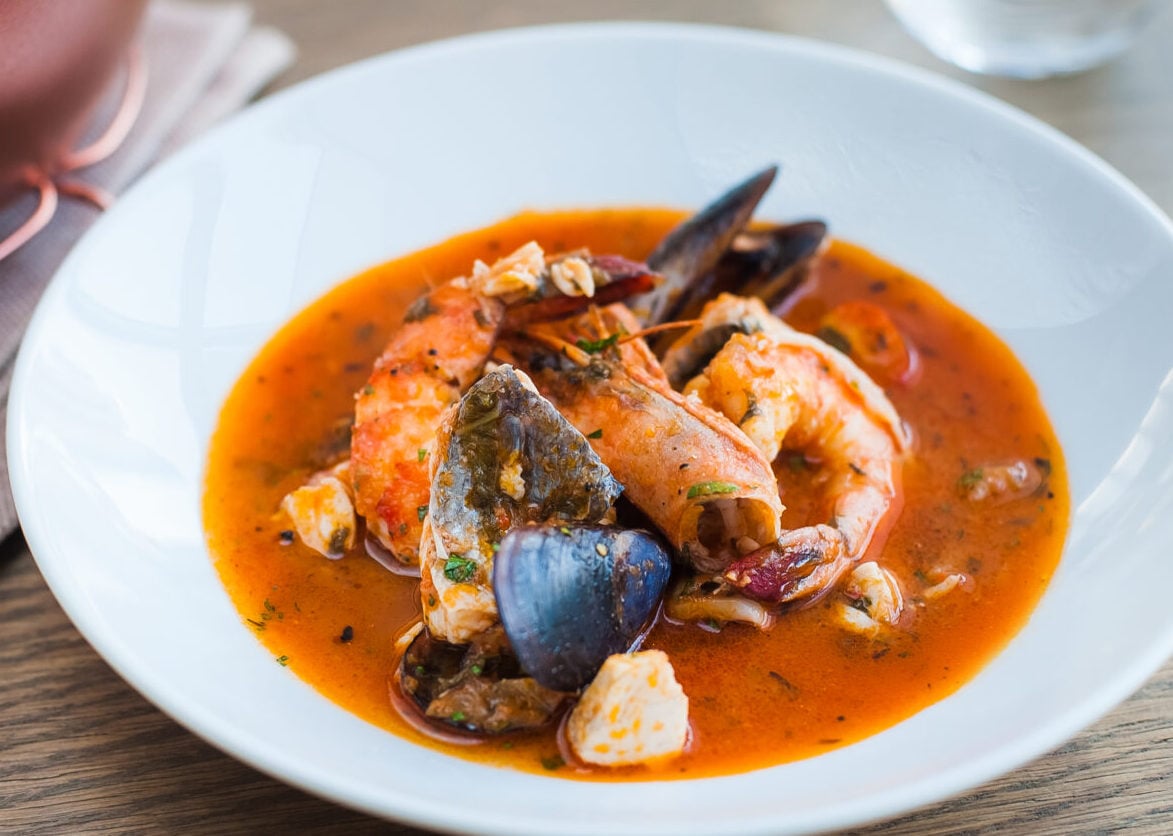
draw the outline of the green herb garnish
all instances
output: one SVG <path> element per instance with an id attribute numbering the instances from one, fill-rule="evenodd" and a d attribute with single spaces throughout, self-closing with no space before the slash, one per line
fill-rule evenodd
<path id="1" fill-rule="evenodd" d="M 277 663 L 284 667 L 287 665 L 289 658 L 287 655 L 282 655 L 276 658 Z"/>
<path id="2" fill-rule="evenodd" d="M 702 496 L 726 494 L 737 492 L 741 490 L 740 486 L 732 483 L 717 481 L 708 481 L 695 484 L 690 487 L 687 493 L 687 499 L 693 499 Z"/>
<path id="3" fill-rule="evenodd" d="M 422 505 L 417 507 L 417 516 L 419 521 L 422 522 L 426 518 L 428 511 L 429 505 Z"/>
<path id="4" fill-rule="evenodd" d="M 582 339 L 576 340 L 576 346 L 580 349 L 590 354 L 600 353 L 607 348 L 616 344 L 619 338 L 619 333 L 616 333 L 602 339 L 593 341 Z"/>
<path id="5" fill-rule="evenodd" d="M 828 326 L 824 326 L 816 331 L 816 336 L 829 345 L 844 354 L 850 355 L 852 348 L 850 342 L 844 334 L 835 328 Z"/>
<path id="6" fill-rule="evenodd" d="M 602 438 L 603 434 L 603 429 L 599 428 L 592 432 L 587 435 L 587 438 L 592 439 L 597 439 Z"/>
<path id="7" fill-rule="evenodd" d="M 565 765 L 564 759 L 559 754 L 547 757 L 541 757 L 541 763 L 543 768 L 549 771 L 553 771 L 558 769 Z"/>
<path id="8" fill-rule="evenodd" d="M 443 573 L 447 579 L 456 583 L 466 582 L 471 579 L 476 572 L 477 564 L 475 560 L 466 558 L 459 554 L 452 553 L 445 562 Z"/>
<path id="9" fill-rule="evenodd" d="M 424 448 L 419 448 L 417 452 L 417 461 L 422 463 L 428 455 L 428 451 Z"/>
<path id="10" fill-rule="evenodd" d="M 966 472 L 959 477 L 958 484 L 960 488 L 965 489 L 972 488 L 983 480 L 984 474 L 982 468 L 975 468 Z"/>

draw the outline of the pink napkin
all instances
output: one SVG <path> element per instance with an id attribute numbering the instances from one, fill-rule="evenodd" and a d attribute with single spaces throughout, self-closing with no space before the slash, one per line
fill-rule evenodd
<path id="1" fill-rule="evenodd" d="M 147 10 L 140 37 L 147 75 L 147 86 L 142 108 L 128 137 L 114 154 L 93 166 L 75 171 L 73 177 L 117 195 L 149 166 L 225 116 L 242 107 L 292 62 L 296 49 L 286 36 L 272 28 L 252 26 L 252 10 L 245 4 L 208 5 L 172 0 L 157 0 Z M 72 246 L 101 213 L 97 208 L 79 200 L 64 196 L 50 225 L 0 264 L 0 541 L 18 527 L 9 484 L 6 450 L 7 400 L 13 365 L 19 342 L 42 291 Z M 35 203 L 30 195 L 0 208 L 0 236 L 17 227 Z M 100 125 L 108 114 L 99 114 L 94 121 Z M 110 112 L 117 96 L 111 96 Z"/>

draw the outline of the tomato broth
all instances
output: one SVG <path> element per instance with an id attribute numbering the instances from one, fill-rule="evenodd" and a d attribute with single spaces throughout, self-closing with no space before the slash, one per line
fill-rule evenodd
<path id="1" fill-rule="evenodd" d="M 688 778 L 736 773 L 804 758 L 869 737 L 947 696 L 976 674 L 1024 625 L 1057 564 L 1067 530 L 1069 503 L 1063 457 L 1032 382 L 1008 348 L 991 332 L 918 279 L 851 244 L 834 240 L 812 266 L 807 280 L 786 307 L 785 318 L 800 331 L 817 332 L 825 314 L 842 301 L 863 299 L 882 308 L 914 349 L 914 369 L 902 381 L 880 381 L 913 435 L 913 448 L 902 469 L 902 506 L 886 537 L 877 537 L 865 558 L 877 560 L 899 579 L 908 613 L 898 626 L 868 637 L 845 630 L 833 617 L 836 595 L 782 611 L 772 629 L 656 622 L 643 646 L 666 651 L 688 698 L 692 736 L 685 754 L 653 767 L 590 769 L 568 759 L 556 729 L 488 737 L 470 746 L 433 733 L 394 700 L 395 639 L 420 618 L 418 579 L 392 574 L 358 548 L 332 561 L 289 538 L 277 509 L 283 496 L 316 471 L 345 457 L 354 396 L 369 376 L 372 362 L 412 301 L 430 286 L 468 272 L 475 258 L 490 261 L 533 239 L 551 253 L 582 247 L 643 258 L 682 214 L 661 208 L 526 213 L 374 268 L 339 286 L 295 317 L 260 352 L 227 398 L 211 447 L 204 503 L 206 532 L 217 570 L 247 628 L 269 649 L 274 659 L 333 701 L 377 727 L 455 756 L 540 773 L 590 780 Z M 1032 461 L 1046 477 L 1041 487 L 1015 499 L 974 501 L 965 496 L 966 481 L 983 463 Z M 812 463 L 784 451 L 775 464 L 784 504 L 783 528 L 810 523 Z M 950 574 L 964 575 L 965 583 L 930 600 L 925 593 Z"/>

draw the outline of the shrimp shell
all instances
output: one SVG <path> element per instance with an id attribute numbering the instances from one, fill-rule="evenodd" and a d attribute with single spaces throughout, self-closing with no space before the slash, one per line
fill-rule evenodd
<path id="1" fill-rule="evenodd" d="M 672 390 L 652 353 L 642 339 L 630 339 L 588 355 L 584 366 L 551 347 L 553 341 L 592 346 L 638 330 L 638 324 L 626 306 L 612 305 L 570 320 L 534 329 L 530 342 L 510 341 L 515 356 L 524 359 L 537 387 L 590 442 L 597 454 L 624 486 L 626 493 L 686 559 L 702 571 L 716 572 L 749 548 L 776 540 L 780 533 L 779 520 L 782 510 L 776 480 L 769 463 L 738 428 L 717 412 Z"/>

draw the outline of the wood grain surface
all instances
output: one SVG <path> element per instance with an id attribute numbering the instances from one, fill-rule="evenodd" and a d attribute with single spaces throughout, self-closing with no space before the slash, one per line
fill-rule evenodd
<path id="1" fill-rule="evenodd" d="M 420 834 L 425 831 L 375 820 L 295 790 L 229 758 L 177 725 L 134 692 L 97 656 L 55 603 L 19 534 L 0 544 L 0 833 L 380 833 Z M 285 29 L 300 45 L 300 61 L 278 87 L 357 59 L 406 45 L 467 32 L 536 23 L 592 19 L 648 19 L 711 22 L 799 34 L 841 43 L 918 64 L 985 90 L 1036 115 L 1090 147 L 1130 177 L 1168 213 L 1173 205 L 1173 9 L 1167 9 L 1132 51 L 1116 63 L 1081 76 L 1034 83 L 978 78 L 954 69 L 933 58 L 904 34 L 877 0 L 703 1 L 443 0 L 257 0 L 258 19 Z M 1173 834 L 1173 663 L 1168 663 L 1132 698 L 1058 750 L 965 795 L 856 832 L 862 834 L 1075 833 Z"/>

